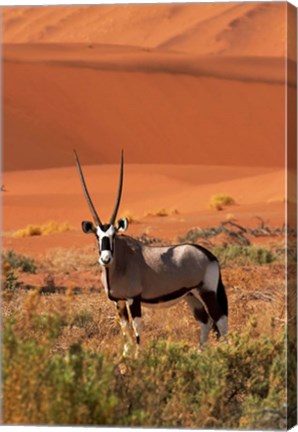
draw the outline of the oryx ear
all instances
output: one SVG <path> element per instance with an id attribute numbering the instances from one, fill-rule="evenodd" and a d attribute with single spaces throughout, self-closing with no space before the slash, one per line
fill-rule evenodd
<path id="1" fill-rule="evenodd" d="M 88 221 L 82 221 L 82 229 L 85 234 L 95 233 L 96 232 L 96 228 L 94 226 L 92 222 Z"/>
<path id="2" fill-rule="evenodd" d="M 117 231 L 126 231 L 128 227 L 128 219 L 126 218 L 122 218 L 117 221 L 117 225 L 116 227 Z"/>

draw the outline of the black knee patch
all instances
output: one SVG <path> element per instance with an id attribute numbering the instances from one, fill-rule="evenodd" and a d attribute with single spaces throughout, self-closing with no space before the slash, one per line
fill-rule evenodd
<path id="1" fill-rule="evenodd" d="M 203 324 L 207 324 L 208 322 L 209 317 L 205 309 L 201 308 L 195 308 L 193 313 L 196 320 L 202 322 Z"/>
<path id="2" fill-rule="evenodd" d="M 129 306 L 130 308 L 131 315 L 133 319 L 137 317 L 141 317 L 141 301 L 139 297 L 137 297 L 133 299 L 133 303 Z"/>

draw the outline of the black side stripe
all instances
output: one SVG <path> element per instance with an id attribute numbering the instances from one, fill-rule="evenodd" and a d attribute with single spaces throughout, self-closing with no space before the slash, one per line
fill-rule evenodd
<path id="1" fill-rule="evenodd" d="M 141 301 L 142 303 L 153 304 L 165 303 L 169 301 L 175 300 L 183 296 L 192 290 L 196 288 L 199 288 L 201 284 L 200 284 L 193 287 L 186 288 L 186 287 L 180 289 L 172 293 L 167 294 L 159 297 L 157 297 L 150 299 L 146 299 L 142 297 L 141 296 Z"/>

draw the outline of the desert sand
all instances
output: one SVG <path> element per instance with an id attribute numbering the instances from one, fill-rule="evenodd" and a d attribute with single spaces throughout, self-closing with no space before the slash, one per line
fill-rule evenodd
<path id="1" fill-rule="evenodd" d="M 228 217 L 253 226 L 261 216 L 270 225 L 282 225 L 285 221 L 285 115 L 286 88 L 284 84 L 286 53 L 289 67 L 289 92 L 295 92 L 294 68 L 295 56 L 291 43 L 286 50 L 286 3 L 209 3 L 211 4 L 89 6 L 75 7 L 21 7 L 3 8 L 3 111 L 4 119 L 3 180 L 7 192 L 2 191 L 4 246 L 34 254 L 56 247 L 78 247 L 90 244 L 91 239 L 80 232 L 80 221 L 91 218 L 74 165 L 73 149 L 78 150 L 90 190 L 102 219 L 107 220 L 113 207 L 117 188 L 120 150 L 125 152 L 125 184 L 119 216 L 129 213 L 137 221 L 131 224 L 129 233 L 139 235 L 143 233 L 173 240 L 194 226 L 215 226 Z M 13 231 L 32 223 L 40 224 L 52 219 L 59 222 L 68 221 L 74 228 L 68 233 L 18 239 L 12 237 Z M 224 192 L 233 197 L 236 204 L 221 211 L 208 208 L 210 196 Z M 170 214 L 165 217 L 147 216 L 163 208 Z"/>

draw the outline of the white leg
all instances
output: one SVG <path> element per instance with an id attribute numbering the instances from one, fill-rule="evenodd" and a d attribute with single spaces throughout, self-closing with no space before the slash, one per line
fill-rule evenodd
<path id="1" fill-rule="evenodd" d="M 218 321 L 216 321 L 216 325 L 219 331 L 221 337 L 222 336 L 226 336 L 228 332 L 228 319 L 226 315 L 222 315 Z"/>
<path id="2" fill-rule="evenodd" d="M 213 324 L 213 322 L 209 316 L 208 322 L 205 324 L 202 322 L 200 322 L 200 327 L 201 331 L 200 336 L 200 347 L 204 347 L 203 346 L 208 340 L 208 336 Z"/>

